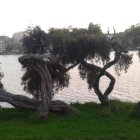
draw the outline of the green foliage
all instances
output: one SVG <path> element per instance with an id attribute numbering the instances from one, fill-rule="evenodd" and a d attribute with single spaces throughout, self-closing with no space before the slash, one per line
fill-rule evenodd
<path id="1" fill-rule="evenodd" d="M 84 67 L 80 64 L 78 68 L 79 70 L 80 77 L 84 80 L 86 80 L 88 84 L 88 88 L 91 89 L 93 88 L 93 84 L 95 80 L 97 72 L 92 70 L 92 71 L 87 69 L 87 68 Z"/>
<path id="2" fill-rule="evenodd" d="M 96 24 L 90 23 L 88 27 L 88 29 L 89 33 L 94 34 L 101 34 L 102 32 L 101 27 L 100 29 L 100 25 Z"/>
<path id="3" fill-rule="evenodd" d="M 68 87 L 69 83 L 70 76 L 69 75 L 69 74 L 64 72 L 63 69 L 64 69 L 63 65 L 60 64 L 58 60 L 57 62 L 53 63 L 48 63 L 48 68 L 51 75 L 52 80 L 53 84 L 53 90 L 56 92 L 59 90 L 63 89 L 64 87 Z"/>
<path id="4" fill-rule="evenodd" d="M 22 77 L 22 85 L 24 86 L 24 90 L 31 94 L 38 99 L 38 98 L 41 94 L 41 79 L 39 74 L 33 69 L 29 67 L 28 66 L 25 70 L 25 72 L 23 76 Z M 69 81 L 70 77 L 68 73 L 63 73 L 63 69 L 62 71 L 61 66 L 59 63 L 48 63 L 48 67 L 52 80 L 53 88 L 54 92 L 58 92 L 56 91 L 63 89 L 64 87 L 68 87 L 69 83 Z"/>
<path id="5" fill-rule="evenodd" d="M 57 29 L 51 28 L 49 31 L 48 35 L 47 33 L 47 38 L 49 46 L 51 49 L 51 53 L 54 53 L 52 54 L 59 56 L 57 57 L 61 57 L 65 52 L 67 46 L 70 41 L 71 37 L 70 36 L 70 31 L 67 29 Z"/>
<path id="6" fill-rule="evenodd" d="M 53 82 L 53 84 L 54 90 L 58 90 L 68 86 L 69 82 L 70 76 L 62 70 L 63 68 L 68 67 L 75 64 L 79 64 L 84 60 L 93 61 L 91 60 L 96 59 L 98 61 L 100 60 L 104 62 L 108 61 L 111 48 L 110 44 L 108 43 L 106 39 L 106 35 L 102 33 L 100 26 L 96 24 L 90 23 L 88 29 L 84 28 L 63 29 L 59 29 L 51 28 L 48 33 L 43 32 L 38 26 L 32 29 L 28 29 L 28 35 L 24 37 L 23 41 L 23 45 L 26 51 L 26 53 L 44 53 L 48 51 L 51 55 L 55 57 L 57 61 L 57 64 L 51 63 L 48 66 Z M 39 76 L 36 72 L 31 69 L 29 71 L 27 68 L 27 72 L 23 77 L 23 81 L 24 89 L 29 92 L 35 95 L 40 92 L 40 81 L 41 83 Z M 83 68 L 79 66 L 79 71 L 82 78 L 82 71 L 85 72 L 85 78 L 89 84 L 89 88 L 91 88 L 91 86 L 95 77 L 95 73 L 87 70 L 83 70 Z"/>
<path id="7" fill-rule="evenodd" d="M 62 54 L 59 52 L 62 52 L 64 50 L 65 44 L 69 42 L 67 39 L 68 38 L 66 34 L 67 34 L 67 30 L 66 29 L 63 33 L 62 31 L 58 29 L 58 31 L 54 33 L 54 29 L 50 29 L 50 34 L 45 33 L 39 26 L 34 27 L 36 28 L 30 28 L 27 30 L 27 34 L 23 39 L 23 46 L 25 50 L 25 53 L 30 54 L 38 54 L 38 53 L 42 54 L 48 52 L 53 54 L 51 55 Z M 26 72 L 24 74 L 22 78 L 22 85 L 24 85 L 24 90 L 31 94 L 35 97 L 38 98 L 40 94 L 41 80 L 40 76 L 39 75 L 36 71 L 31 68 L 26 68 Z M 68 74 L 64 73 L 63 72 L 61 68 L 62 67 L 59 61 L 54 64 L 53 62 L 48 64 L 48 66 L 53 82 L 53 88 L 56 92 L 58 89 L 62 89 L 63 87 L 67 87 L 69 84 L 69 78 L 70 78 Z M 52 50 L 51 45 L 53 41 L 54 44 L 58 44 L 57 48 L 56 50 Z M 52 38 L 52 34 L 53 36 L 55 38 Z M 57 57 L 59 57 L 58 55 Z"/>
<path id="8" fill-rule="evenodd" d="M 122 33 L 120 33 L 120 36 L 125 43 L 126 41 L 126 46 L 133 48 L 139 47 L 140 45 L 140 24 L 135 24 L 137 25 L 132 25 L 131 27 L 127 29 Z"/>
<path id="9" fill-rule="evenodd" d="M 72 63 L 79 63 L 84 59 L 85 59 L 89 60 L 94 59 L 96 53 L 97 54 L 104 60 L 109 58 L 110 46 L 108 42 L 106 41 L 106 37 L 102 32 L 99 26 L 95 24 L 95 25 L 91 23 L 88 29 L 82 28 L 75 28 L 70 30 L 68 29 L 50 29 L 48 35 L 49 45 L 51 48 L 53 54 L 57 56 L 62 63 L 66 65 Z"/>
<path id="10" fill-rule="evenodd" d="M 104 63 L 106 63 L 109 59 L 109 57 L 111 49 L 111 45 L 107 42 L 106 37 L 106 35 L 102 33 L 102 31 L 99 25 L 91 23 L 90 22 L 88 29 L 84 28 L 63 29 L 53 29 L 55 28 L 50 29 L 47 36 L 49 41 L 49 43 L 48 43 L 51 49 L 53 54 L 59 58 L 60 64 L 61 62 L 64 66 L 68 66 L 70 64 L 74 64 L 78 63 L 80 64 L 82 60 L 92 61 L 96 59 L 97 61 L 101 61 Z M 94 81 L 96 72 L 90 71 L 86 69 L 80 65 L 78 69 L 79 69 L 80 77 L 85 80 L 86 80 L 88 84 L 90 89 L 91 89 Z"/>
<path id="11" fill-rule="evenodd" d="M 41 54 L 45 52 L 47 48 L 48 44 L 47 46 L 47 41 L 46 34 L 39 26 L 35 26 L 37 27 L 31 28 L 32 27 L 28 28 L 27 32 L 26 30 L 26 35 L 24 35 L 22 42 L 23 47 L 25 52 L 26 53 L 30 54 L 31 53 L 35 54 L 37 53 Z"/>
<path id="12" fill-rule="evenodd" d="M 22 77 L 22 85 L 24 85 L 24 90 L 31 94 L 38 99 L 39 98 L 41 93 L 40 92 L 41 83 L 41 79 L 39 75 L 36 71 L 29 67 L 25 69 L 27 70 L 26 71 Z"/>
<path id="13" fill-rule="evenodd" d="M 0 89 L 4 88 L 3 87 L 3 85 L 1 81 L 3 77 L 4 76 L 2 72 L 0 72 Z"/>
<path id="14" fill-rule="evenodd" d="M 132 59 L 132 55 L 124 54 L 123 53 L 120 57 L 120 58 L 116 64 L 114 66 L 116 73 L 119 77 L 120 73 L 120 72 L 124 70 L 126 73 L 128 69 L 133 62 Z"/>

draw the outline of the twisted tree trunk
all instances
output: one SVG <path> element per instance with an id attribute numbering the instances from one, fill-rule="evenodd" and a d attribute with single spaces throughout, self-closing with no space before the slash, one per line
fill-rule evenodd
<path id="1" fill-rule="evenodd" d="M 16 95 L 9 92 L 3 91 L 5 90 L 0 90 L 0 102 L 6 102 L 10 104 L 16 108 L 31 110 L 33 110 L 37 111 L 38 109 L 39 102 L 35 98 L 31 98 L 33 99 L 27 97 L 27 96 L 20 95 Z M 50 102 L 50 104 L 49 111 L 58 113 L 62 115 L 64 115 L 72 113 L 76 111 L 75 109 L 64 102 L 59 100 L 54 100 Z"/>
<path id="2" fill-rule="evenodd" d="M 30 68 L 36 71 L 40 75 L 41 81 L 41 95 L 38 100 L 34 98 L 32 98 L 32 99 L 22 95 L 17 95 L 7 92 L 4 90 L 0 90 L 0 102 L 6 102 L 12 105 L 17 108 L 32 110 L 38 110 L 40 118 L 47 118 L 48 116 L 49 111 L 56 112 L 62 115 L 64 115 L 75 112 L 76 111 L 75 109 L 64 102 L 59 100 L 52 101 L 53 95 L 52 85 L 52 81 L 50 73 L 47 66 L 48 63 L 52 63 L 52 65 L 54 61 L 55 66 L 57 63 L 54 58 L 51 57 L 46 55 L 40 55 L 36 54 L 36 55 L 31 54 L 29 55 L 25 55 L 19 58 L 19 62 L 25 67 Z M 68 71 L 69 69 L 73 68 L 73 67 L 78 64 L 74 64 L 68 68 L 62 67 L 64 73 Z"/>
<path id="3" fill-rule="evenodd" d="M 47 118 L 48 116 L 50 105 L 53 95 L 52 86 L 52 81 L 49 70 L 48 70 L 46 61 L 45 60 L 42 55 L 25 55 L 21 57 L 20 56 L 19 61 L 23 66 L 32 68 L 33 69 L 36 71 L 37 71 L 41 78 L 41 96 L 39 98 L 38 110 L 40 113 L 40 117 L 43 118 Z"/>
<path id="4" fill-rule="evenodd" d="M 109 103 L 109 99 L 108 97 L 109 95 L 112 91 L 114 87 L 115 83 L 115 79 L 109 72 L 102 70 L 104 69 L 100 67 L 93 64 L 88 63 L 84 61 L 81 63 L 81 64 L 88 69 L 92 71 L 92 70 L 96 71 L 97 74 L 95 80 L 93 84 L 93 88 L 100 101 L 102 105 L 108 105 Z M 105 91 L 106 92 L 102 93 L 99 87 L 100 80 L 102 76 L 105 76 L 110 79 L 110 81 L 109 85 Z"/>
<path id="5" fill-rule="evenodd" d="M 9 92 L 3 91 L 5 90 L 0 90 L 0 102 L 6 102 L 10 104 L 16 108 L 26 109 L 31 110 L 37 110 L 38 105 L 38 101 L 35 99 L 28 98 L 27 96 L 13 94 Z"/>
<path id="6" fill-rule="evenodd" d="M 108 105 L 109 103 L 109 99 L 108 97 L 109 95 L 112 91 L 114 87 L 115 83 L 115 78 L 108 72 L 106 70 L 117 63 L 117 62 L 120 58 L 122 54 L 123 53 L 127 53 L 127 52 L 124 48 L 122 43 L 120 39 L 115 36 L 115 28 L 114 30 L 114 34 L 112 38 L 108 40 L 111 45 L 112 45 L 112 48 L 115 52 L 115 56 L 113 60 L 109 62 L 105 65 L 103 67 L 99 67 L 93 64 L 90 64 L 84 61 L 81 64 L 88 69 L 92 71 L 96 71 L 96 76 L 93 84 L 93 88 L 100 101 L 102 105 Z M 105 76 L 110 79 L 110 82 L 107 88 L 104 93 L 102 93 L 99 87 L 100 80 L 102 76 Z"/>

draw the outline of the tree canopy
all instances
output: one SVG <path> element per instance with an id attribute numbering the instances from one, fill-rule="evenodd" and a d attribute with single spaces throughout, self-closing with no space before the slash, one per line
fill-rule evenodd
<path id="1" fill-rule="evenodd" d="M 90 23 L 88 28 L 70 28 L 58 29 L 52 28 L 46 33 L 39 28 L 38 26 L 32 29 L 33 30 L 28 30 L 28 35 L 24 37 L 23 41 L 23 45 L 25 48 L 25 52 L 37 54 L 43 54 L 47 53 L 54 59 L 49 59 L 52 61 L 47 62 L 48 67 L 52 80 L 53 85 L 53 89 L 58 90 L 68 86 L 69 84 L 70 75 L 68 73 L 69 70 L 77 65 L 79 70 L 80 77 L 84 80 L 86 80 L 88 85 L 89 85 L 89 89 L 94 89 L 101 102 L 108 101 L 108 96 L 113 89 L 115 82 L 115 78 L 109 73 L 105 70 L 116 64 L 115 69 L 118 73 L 123 69 L 127 70 L 131 62 L 131 57 L 125 53 L 127 53 L 123 47 L 120 40 L 115 37 L 108 40 L 106 34 L 103 33 L 100 27 L 100 25 L 96 24 Z M 24 89 L 34 95 L 34 92 L 37 96 L 40 91 L 40 79 L 38 74 L 28 66 L 27 69 L 22 79 L 24 85 Z M 109 86 L 104 94 L 100 92 L 99 85 L 99 81 L 102 75 L 106 75 L 111 81 Z M 110 53 L 112 49 L 115 51 L 115 56 L 114 60 L 110 61 Z M 96 63 L 102 61 L 104 67 L 99 67 Z M 33 43 L 38 39 L 37 43 Z"/>
<path id="2" fill-rule="evenodd" d="M 58 57 L 60 61 L 64 64 L 78 63 L 82 61 L 86 58 L 86 59 L 90 60 L 97 56 L 97 55 L 101 57 L 104 60 L 109 58 L 110 46 L 111 45 L 107 42 L 106 37 L 102 32 L 99 25 L 90 24 L 88 29 L 84 28 L 74 28 L 70 30 L 68 29 L 50 29 L 48 35 L 49 44 L 51 47 L 52 53 Z"/>
<path id="3" fill-rule="evenodd" d="M 125 48 L 123 43 L 116 35 L 114 29 L 114 35 L 110 37 L 103 33 L 100 27 L 100 25 L 96 24 L 90 23 L 88 28 L 67 28 L 59 29 L 51 28 L 47 33 L 38 26 L 28 29 L 22 41 L 24 49 L 25 54 L 18 59 L 25 69 L 25 72 L 22 78 L 22 83 L 24 86 L 24 90 L 31 94 L 36 98 L 30 99 L 24 96 L 16 96 L 10 93 L 1 93 L 1 100 L 6 101 L 17 107 L 22 108 L 38 109 L 40 113 L 40 116 L 44 116 L 46 118 L 52 104 L 52 99 L 55 92 L 69 85 L 70 76 L 68 72 L 74 67 L 78 66 L 79 73 L 81 78 L 86 81 L 89 86 L 89 89 L 94 89 L 95 94 L 97 95 L 102 105 L 109 105 L 109 96 L 113 89 L 115 84 L 115 79 L 113 75 L 106 70 L 115 64 L 115 69 L 118 73 L 122 70 L 128 71 L 127 70 L 132 62 L 132 56 L 130 56 Z M 102 76 L 106 76 L 110 81 L 109 85 L 107 86 L 105 91 L 103 93 L 100 89 L 99 83 Z M 110 60 L 110 53 L 113 49 L 114 53 L 114 58 Z M 98 65 L 98 62 L 102 62 L 102 65 Z M 58 110 L 56 108 L 52 110 Z"/>
<path id="4" fill-rule="evenodd" d="M 53 84 L 54 89 L 62 89 L 63 87 L 67 87 L 69 84 L 69 79 L 70 77 L 67 71 L 74 67 L 74 66 L 80 64 L 83 60 L 87 59 L 85 60 L 91 61 L 96 58 L 106 61 L 110 58 L 109 57 L 111 47 L 109 43 L 107 42 L 105 34 L 102 33 L 100 26 L 96 24 L 90 23 L 88 28 L 80 28 L 68 29 L 70 28 L 59 29 L 51 28 L 48 33 L 46 33 L 40 29 L 41 28 L 37 26 L 31 30 L 31 29 L 27 30 L 28 34 L 28 35 L 23 38 L 23 46 L 25 50 L 25 52 L 29 54 L 32 53 L 36 54 L 37 53 L 45 53 L 47 52 L 51 54 L 55 59 L 56 60 L 52 63 L 48 63 L 48 67 L 52 78 Z M 38 75 L 35 71 L 28 67 L 22 79 L 23 80 L 22 84 L 24 85 L 24 89 L 30 93 L 37 96 L 40 90 L 40 79 Z M 81 69 L 81 67 L 78 68 Z"/>
<path id="5" fill-rule="evenodd" d="M 34 27 L 36 28 L 29 27 L 26 32 L 26 33 L 23 38 L 22 43 L 24 49 L 24 53 L 30 53 L 34 54 L 38 53 L 41 54 L 45 52 L 47 48 L 48 44 L 47 46 L 47 42 L 46 33 L 38 26 Z"/>

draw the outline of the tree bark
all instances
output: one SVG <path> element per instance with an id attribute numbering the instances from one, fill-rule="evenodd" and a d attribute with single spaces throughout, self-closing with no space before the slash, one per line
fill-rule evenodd
<path id="1" fill-rule="evenodd" d="M 108 97 L 109 95 L 112 91 L 114 87 L 115 83 L 115 79 L 111 74 L 106 71 L 106 70 L 115 64 L 120 58 L 122 52 L 121 51 L 119 52 L 116 51 L 115 54 L 114 60 L 113 60 L 109 62 L 105 65 L 104 64 L 103 68 L 100 68 L 99 73 L 98 71 L 94 84 L 93 82 L 93 87 L 95 92 L 99 98 L 99 101 L 100 99 L 102 105 L 108 105 L 109 103 L 109 99 Z M 103 94 L 99 88 L 99 83 L 102 76 L 104 76 L 104 75 L 111 80 L 110 81 L 110 82 L 107 88 Z"/>
<path id="2" fill-rule="evenodd" d="M 36 71 L 37 71 L 41 78 L 41 96 L 39 98 L 38 110 L 40 113 L 40 117 L 43 118 L 47 118 L 48 116 L 50 105 L 53 95 L 52 86 L 52 81 L 49 70 L 48 71 L 46 60 L 44 60 L 48 58 L 43 58 L 43 56 L 41 55 L 25 55 L 19 58 L 19 62 L 24 66 L 26 67 L 30 67 Z"/>
<path id="3" fill-rule="evenodd" d="M 22 95 L 17 95 L 7 92 L 3 90 L 0 90 L 0 102 L 6 102 L 10 104 L 16 108 L 22 109 L 33 110 L 37 111 L 38 110 L 38 106 L 39 104 L 38 100 L 37 100 L 33 98 L 32 99 Z M 73 113 L 76 111 L 74 108 L 62 101 L 58 100 L 54 100 L 50 102 L 50 104 L 49 111 L 59 113 L 57 114 L 65 115 Z"/>
<path id="4" fill-rule="evenodd" d="M 11 93 L 7 92 L 3 90 L 0 90 L 0 102 L 6 102 L 12 105 L 17 108 L 23 109 L 34 110 L 38 110 L 40 118 L 47 118 L 48 116 L 49 111 L 56 112 L 62 115 L 63 115 L 75 112 L 76 110 L 64 102 L 59 100 L 52 101 L 53 96 L 52 81 L 51 77 L 47 64 L 57 65 L 58 64 L 56 59 L 50 56 L 46 55 L 32 54 L 28 54 L 30 55 L 25 55 L 21 57 L 18 59 L 21 64 L 25 67 L 34 69 L 40 75 L 41 81 L 41 95 L 38 100 L 34 98 L 32 99 L 22 95 L 15 95 Z M 64 73 L 68 71 L 70 69 L 77 65 L 78 64 L 74 64 L 67 68 L 64 67 L 60 65 L 57 66 L 61 66 L 61 68 Z"/>
<path id="5" fill-rule="evenodd" d="M 110 73 L 106 72 L 102 73 L 99 73 L 97 76 L 95 81 L 93 85 L 94 90 L 100 101 L 102 105 L 108 105 L 109 103 L 109 98 L 108 97 L 112 91 L 114 87 L 115 83 L 115 79 Z M 103 94 L 99 88 L 99 83 L 102 76 L 104 76 L 104 75 L 110 79 L 110 82 L 107 88 Z"/>
<path id="6" fill-rule="evenodd" d="M 104 70 L 106 69 L 102 69 L 105 67 L 102 68 L 93 64 L 88 63 L 84 61 L 81 63 L 81 64 L 88 69 L 92 71 L 92 70 L 96 71 L 97 75 L 96 74 L 95 82 L 93 84 L 93 88 L 100 101 L 102 105 L 108 105 L 109 103 L 109 99 L 108 97 L 109 95 L 112 91 L 114 87 L 115 83 L 115 78 L 108 72 Z M 100 80 L 102 76 L 105 76 L 110 79 L 110 81 L 109 85 L 105 91 L 106 92 L 102 93 L 99 87 Z M 105 72 L 102 72 L 103 71 Z"/>

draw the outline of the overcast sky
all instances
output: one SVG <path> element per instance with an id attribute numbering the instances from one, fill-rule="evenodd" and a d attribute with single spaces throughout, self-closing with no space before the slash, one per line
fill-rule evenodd
<path id="1" fill-rule="evenodd" d="M 140 0 L 0 0 L 0 35 L 6 35 L 11 37 L 14 32 L 22 31 L 26 29 L 28 25 L 38 25 L 42 27 L 42 29 L 46 30 L 50 28 L 51 27 L 55 27 L 60 28 L 67 27 L 72 24 L 72 27 L 83 27 L 87 28 L 88 24 L 91 22 L 98 24 L 100 24 L 103 31 L 106 32 L 108 27 L 112 28 L 112 26 L 114 26 L 117 32 L 123 31 L 124 30 L 130 26 L 130 25 L 140 23 Z"/>

